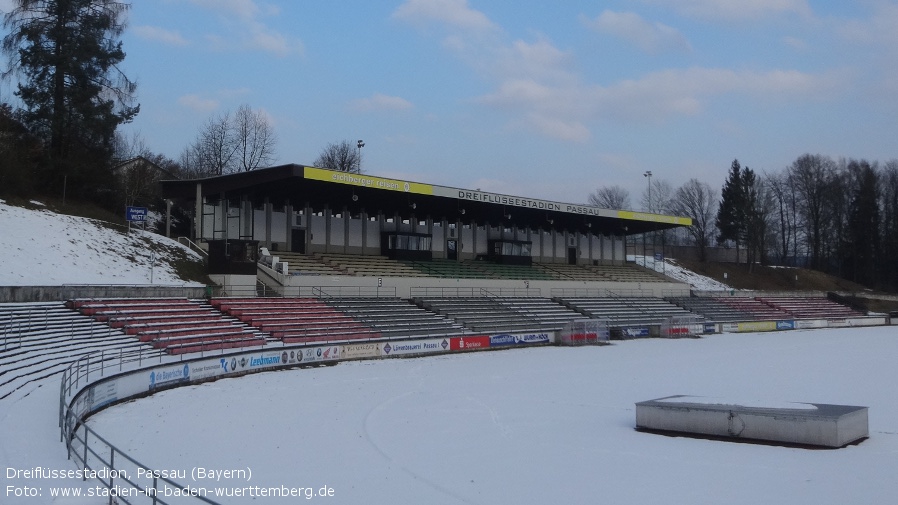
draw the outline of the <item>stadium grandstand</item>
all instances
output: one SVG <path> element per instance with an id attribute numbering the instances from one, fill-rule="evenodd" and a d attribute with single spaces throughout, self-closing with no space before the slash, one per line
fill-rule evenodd
<path id="1" fill-rule="evenodd" d="M 626 261 L 625 237 L 690 225 L 691 218 L 602 208 L 372 176 L 291 164 L 253 171 L 195 180 L 162 181 L 162 196 L 191 216 L 191 241 L 208 251 L 210 276 L 230 294 L 247 294 L 262 283 L 266 293 L 300 296 L 311 287 L 373 287 L 394 289 L 399 297 L 410 300 L 412 289 L 466 286 L 487 289 L 533 288 L 547 298 L 551 289 L 604 288 L 620 292 L 641 290 L 655 296 L 687 295 L 689 287 Z"/>

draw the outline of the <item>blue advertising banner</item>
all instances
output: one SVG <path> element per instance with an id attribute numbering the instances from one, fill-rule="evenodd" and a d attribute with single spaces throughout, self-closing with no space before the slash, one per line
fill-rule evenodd
<path id="1" fill-rule="evenodd" d="M 795 322 L 790 320 L 784 320 L 782 321 L 777 321 L 776 324 L 776 329 L 779 330 L 791 330 L 795 329 Z"/>
<path id="2" fill-rule="evenodd" d="M 625 338 L 634 338 L 647 337 L 651 334 L 648 327 L 627 327 L 621 329 L 622 335 Z"/>

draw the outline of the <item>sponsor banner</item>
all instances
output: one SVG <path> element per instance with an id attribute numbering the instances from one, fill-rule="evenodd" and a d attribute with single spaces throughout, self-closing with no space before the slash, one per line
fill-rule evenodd
<path id="1" fill-rule="evenodd" d="M 333 345 L 335 346 L 323 346 L 307 348 L 298 350 L 296 355 L 297 363 L 309 363 L 329 361 L 340 359 L 340 346 Z"/>
<path id="2" fill-rule="evenodd" d="M 797 329 L 810 329 L 827 328 L 827 320 L 796 320 L 795 323 Z"/>
<path id="3" fill-rule="evenodd" d="M 789 320 L 785 320 L 781 321 L 776 321 L 776 330 L 791 330 L 795 329 L 795 321 Z"/>
<path id="4" fill-rule="evenodd" d="M 517 345 L 540 344 L 552 342 L 552 336 L 547 332 L 545 333 L 502 334 L 492 335 L 489 338 L 489 343 L 491 347 Z"/>
<path id="5" fill-rule="evenodd" d="M 742 322 L 738 323 L 738 332 L 750 332 L 769 331 L 773 331 L 777 329 L 777 325 L 775 321 L 752 321 L 748 322 Z"/>
<path id="6" fill-rule="evenodd" d="M 190 380 L 190 367 L 187 363 L 177 365 L 160 367 L 150 370 L 148 377 L 149 383 L 149 389 L 154 389 L 158 387 L 180 382 L 186 382 Z"/>
<path id="7" fill-rule="evenodd" d="M 881 317 L 852 318 L 846 320 L 850 326 L 869 326 L 886 325 L 887 323 L 886 317 Z M 893 318 L 893 324 L 897 321 Z"/>
<path id="8" fill-rule="evenodd" d="M 276 351 L 270 351 L 266 352 L 260 352 L 242 356 L 239 359 L 241 369 L 256 369 L 261 368 L 274 367 L 285 364 L 282 357 L 282 352 Z"/>
<path id="9" fill-rule="evenodd" d="M 382 356 L 405 355 L 425 353 L 448 351 L 450 345 L 448 337 L 441 339 L 411 340 L 406 341 L 388 342 L 382 346 Z"/>
<path id="10" fill-rule="evenodd" d="M 827 319 L 827 326 L 831 328 L 847 327 L 850 326 L 847 320 L 843 319 Z"/>
<path id="11" fill-rule="evenodd" d="M 102 383 L 90 387 L 84 399 L 85 407 L 92 412 L 97 410 L 108 404 L 115 402 L 118 398 L 117 389 L 117 381 L 110 381 Z"/>
<path id="12" fill-rule="evenodd" d="M 734 333 L 739 331 L 739 328 L 738 323 L 722 323 L 721 326 L 721 331 L 724 332 L 730 333 Z"/>
<path id="13" fill-rule="evenodd" d="M 650 329 L 647 327 L 625 327 L 621 329 L 622 337 L 627 338 L 633 338 L 650 337 Z"/>
<path id="14" fill-rule="evenodd" d="M 230 358 L 219 358 L 215 359 L 208 359 L 190 363 L 190 375 L 192 380 L 201 380 L 226 374 L 232 371 L 229 362 Z"/>
<path id="15" fill-rule="evenodd" d="M 304 167 L 304 178 L 306 179 L 362 187 L 384 190 L 427 195 L 433 195 L 433 187 L 432 185 L 358 174 L 323 169 L 312 167 Z"/>
<path id="16" fill-rule="evenodd" d="M 381 356 L 382 350 L 382 343 L 363 343 L 361 344 L 351 344 L 343 345 L 341 351 L 341 359 L 349 359 L 375 357 Z"/>
<path id="17" fill-rule="evenodd" d="M 708 334 L 712 334 L 717 332 L 717 325 L 713 323 L 705 323 L 703 326 L 703 333 Z"/>
<path id="18" fill-rule="evenodd" d="M 460 337 L 450 338 L 450 350 L 461 350 L 482 349 L 489 348 L 491 344 L 490 337 L 488 336 L 469 336 L 465 337 Z"/>

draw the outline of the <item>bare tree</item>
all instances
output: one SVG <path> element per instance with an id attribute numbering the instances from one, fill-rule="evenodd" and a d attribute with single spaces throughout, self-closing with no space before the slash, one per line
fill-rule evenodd
<path id="1" fill-rule="evenodd" d="M 672 186 L 668 181 L 658 178 L 650 179 L 650 186 L 643 192 L 641 200 L 642 207 L 649 212 L 660 213 L 671 212 L 671 204 L 674 191 Z"/>
<path id="2" fill-rule="evenodd" d="M 248 172 L 270 164 L 274 158 L 274 151 L 277 141 L 276 136 L 270 123 L 264 113 L 260 111 L 254 111 L 246 103 L 238 108 L 234 118 L 233 132 L 237 145 L 236 158 L 238 171 Z"/>
<path id="3" fill-rule="evenodd" d="M 771 218 L 773 226 L 771 226 L 772 238 L 771 250 L 776 253 L 776 259 L 779 264 L 787 264 L 791 258 L 793 266 L 798 253 L 797 248 L 797 236 L 799 232 L 799 227 L 794 186 L 790 181 L 788 173 L 765 174 L 765 179 L 773 205 Z"/>
<path id="4" fill-rule="evenodd" d="M 241 105 L 233 117 L 228 111 L 216 117 L 212 117 L 205 123 L 194 142 L 184 149 L 180 157 L 180 163 L 186 173 L 194 177 L 203 177 L 255 170 L 270 163 L 275 157 L 276 136 L 270 123 L 264 113 L 254 111 L 247 105 Z"/>
<path id="5" fill-rule="evenodd" d="M 588 196 L 588 203 L 593 206 L 609 209 L 622 210 L 630 209 L 630 201 L 629 192 L 621 186 L 614 185 L 612 186 L 604 186 L 600 187 L 593 193 Z"/>
<path id="6" fill-rule="evenodd" d="M 898 290 L 898 159 L 894 159 L 885 163 L 881 174 L 882 188 L 880 195 L 880 206 L 882 210 L 881 226 L 882 248 L 881 274 L 879 284 L 886 289 L 893 290 Z"/>
<path id="7" fill-rule="evenodd" d="M 346 140 L 339 143 L 332 143 L 323 149 L 313 164 L 317 167 L 346 172 L 355 173 L 361 173 L 360 164 L 360 155 L 357 146 Z"/>
<path id="8" fill-rule="evenodd" d="M 824 265 L 824 248 L 826 244 L 825 236 L 829 233 L 830 217 L 830 181 L 835 170 L 835 164 L 830 158 L 820 155 L 805 154 L 795 160 L 789 170 L 790 178 L 797 191 L 798 199 L 798 208 L 806 227 L 807 239 L 810 251 L 811 267 L 819 269 Z"/>
<path id="9" fill-rule="evenodd" d="M 672 209 L 675 214 L 692 217 L 692 226 L 687 231 L 698 251 L 700 261 L 705 262 L 707 249 L 710 244 L 711 238 L 716 234 L 714 225 L 717 200 L 716 191 L 708 184 L 692 178 L 677 190 L 672 201 Z"/>
<path id="10" fill-rule="evenodd" d="M 232 172 L 232 161 L 238 148 L 229 111 L 219 116 L 208 120 L 200 134 L 197 140 L 197 152 L 202 158 L 202 164 L 208 168 L 210 172 L 216 175 L 220 175 Z"/>

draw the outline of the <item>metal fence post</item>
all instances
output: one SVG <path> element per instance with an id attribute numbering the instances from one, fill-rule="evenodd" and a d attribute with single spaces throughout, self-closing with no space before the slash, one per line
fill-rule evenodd
<path id="1" fill-rule="evenodd" d="M 88 468 L 87 460 L 88 450 L 88 436 L 89 432 L 87 428 L 86 424 L 82 423 L 84 431 L 84 435 L 83 444 L 84 444 L 83 453 L 82 468 Z M 86 472 L 82 474 L 82 481 L 86 481 L 87 477 Z"/>

